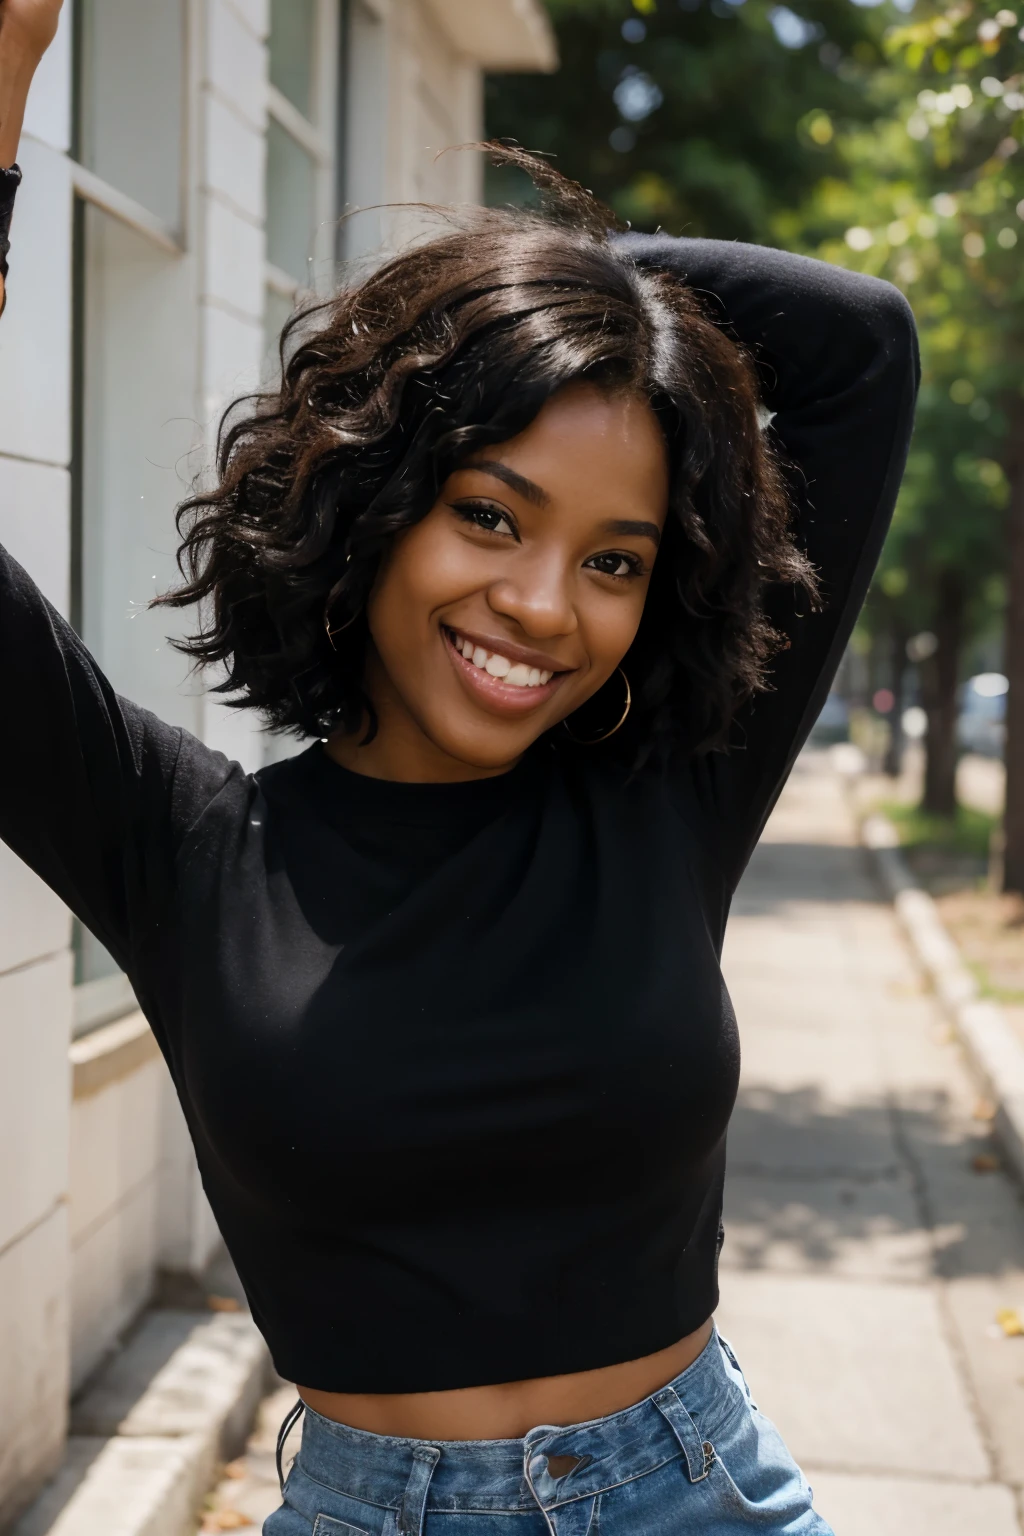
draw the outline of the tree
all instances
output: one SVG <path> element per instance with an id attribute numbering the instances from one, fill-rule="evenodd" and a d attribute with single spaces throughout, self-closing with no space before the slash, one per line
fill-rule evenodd
<path id="1" fill-rule="evenodd" d="M 771 242 L 778 212 L 798 205 L 834 160 L 834 122 L 865 116 L 865 83 L 882 60 L 882 39 L 888 11 L 857 8 L 845 0 L 800 0 L 800 13 L 763 0 L 547 0 L 558 38 L 561 66 L 556 76 L 491 76 L 486 87 L 487 134 L 515 139 L 529 148 L 552 153 L 560 169 L 586 184 L 636 228 Z M 499 179 L 493 187 L 497 201 L 509 195 L 509 184 Z"/>
<path id="2" fill-rule="evenodd" d="M 1024 113 L 1024 34 L 1017 13 L 1006 7 L 960 0 L 898 31 L 890 42 L 891 52 L 916 77 L 917 95 L 905 122 L 906 131 L 930 160 L 935 175 L 944 177 L 948 189 L 938 195 L 962 251 L 962 266 L 971 291 L 971 312 L 983 316 L 989 335 L 987 382 L 989 398 L 997 402 L 1005 486 L 1005 563 L 1008 574 L 1006 669 L 1010 684 L 1007 723 L 1004 887 L 1024 893 L 1024 378 L 1024 274 L 1018 252 L 1024 208 L 1024 157 L 1020 153 Z"/>

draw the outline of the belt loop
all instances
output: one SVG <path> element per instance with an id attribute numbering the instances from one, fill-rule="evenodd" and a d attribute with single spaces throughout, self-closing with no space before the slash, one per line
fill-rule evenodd
<path id="1" fill-rule="evenodd" d="M 440 1449 L 423 1444 L 412 1451 L 413 1463 L 398 1514 L 398 1536 L 423 1536 L 428 1489 L 433 1473 L 441 1454 Z"/>
<path id="2" fill-rule="evenodd" d="M 674 1433 L 682 1448 L 690 1482 L 695 1483 L 704 1479 L 710 1471 L 715 1459 L 715 1451 L 710 1441 L 703 1440 L 693 1419 L 672 1386 L 667 1386 L 653 1396 L 653 1401 L 662 1413 Z"/>

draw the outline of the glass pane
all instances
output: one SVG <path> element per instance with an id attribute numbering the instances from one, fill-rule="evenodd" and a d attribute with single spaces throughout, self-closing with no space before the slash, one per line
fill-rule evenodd
<path id="1" fill-rule="evenodd" d="M 313 99 L 312 85 L 315 30 L 315 0 L 272 0 L 271 10 L 270 55 L 269 69 L 271 82 L 307 119 L 312 117 Z"/>
<path id="2" fill-rule="evenodd" d="M 343 139 L 345 159 L 343 181 L 346 218 L 340 226 L 340 255 L 349 260 L 375 250 L 382 240 L 380 205 L 385 200 L 384 151 L 386 140 L 386 41 L 384 24 L 364 5 L 351 0 L 347 13 L 345 80 L 341 108 L 345 118 Z"/>
<path id="3" fill-rule="evenodd" d="M 279 375 L 278 345 L 281 332 L 292 312 L 294 305 L 292 300 L 273 289 L 267 288 L 265 294 L 264 325 L 265 373 L 268 379 L 276 379 Z"/>
<path id="4" fill-rule="evenodd" d="M 315 231 L 315 169 L 312 157 L 273 119 L 269 120 L 267 135 L 267 259 L 306 287 L 310 285 L 309 261 L 312 254 Z"/>
<path id="5" fill-rule="evenodd" d="M 132 197 L 174 229 L 180 227 L 181 197 L 184 37 L 184 0 L 80 0 L 79 98 L 78 153 L 81 162 L 119 190 Z"/>

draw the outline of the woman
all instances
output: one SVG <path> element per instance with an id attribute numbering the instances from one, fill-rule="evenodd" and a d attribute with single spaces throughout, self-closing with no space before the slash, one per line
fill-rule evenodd
<path id="1" fill-rule="evenodd" d="M 182 509 L 184 587 L 165 600 L 204 605 L 191 656 L 224 665 L 234 701 L 315 744 L 254 776 L 115 695 L 87 653 L 11 558 L 0 559 L 0 651 L 13 738 L 0 760 L 0 832 L 108 947 L 128 973 L 169 1063 L 218 1221 L 281 1374 L 301 1384 L 304 1442 L 267 1535 L 487 1536 L 595 1533 L 827 1533 L 803 1476 L 749 1394 L 731 1349 L 714 1331 L 725 1139 L 738 1073 L 737 1032 L 718 964 L 730 895 L 828 688 L 875 563 L 902 469 L 916 384 L 913 328 L 902 298 L 887 286 L 770 250 L 659 237 L 608 237 L 606 216 L 584 192 L 520 156 L 548 192 L 548 214 L 470 213 L 301 321 L 286 341 L 281 389 L 237 410 L 222 436 L 217 483 Z M 0 163 L 10 165 L 32 46 L 26 18 L 54 7 L 5 0 L 0 38 Z"/>

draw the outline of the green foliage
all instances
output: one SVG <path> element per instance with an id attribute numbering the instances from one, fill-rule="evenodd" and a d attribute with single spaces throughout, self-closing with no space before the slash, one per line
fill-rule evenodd
<path id="1" fill-rule="evenodd" d="M 837 125 L 867 120 L 866 82 L 882 62 L 887 9 L 861 9 L 846 0 L 795 0 L 789 37 L 802 46 L 783 46 L 772 24 L 773 0 L 686 0 L 685 7 L 671 0 L 547 0 L 558 38 L 562 68 L 554 76 L 492 76 L 487 83 L 487 132 L 554 155 L 559 167 L 594 190 L 621 217 L 639 229 L 774 242 L 777 218 L 802 202 L 821 177 L 841 167 L 835 145 Z M 523 194 L 507 177 L 492 181 L 492 201 Z"/>
<path id="2" fill-rule="evenodd" d="M 1008 396 L 1016 386 L 1017 233 L 1007 223 L 1006 124 L 976 104 L 981 92 L 955 76 L 956 58 L 915 53 L 925 34 L 925 23 L 895 28 L 886 39 L 887 65 L 876 72 L 867 91 L 877 114 L 869 127 L 851 127 L 836 137 L 839 173 L 824 177 L 801 206 L 784 212 L 776 222 L 777 237 L 831 260 L 886 279 L 904 289 L 914 309 L 920 331 L 923 373 L 915 437 L 891 533 L 862 626 L 870 631 L 934 628 L 943 572 L 959 572 L 968 591 L 968 631 L 988 631 L 1000 618 L 1006 592 L 992 580 L 1005 562 L 1005 510 L 1009 491 L 1002 465 L 1005 450 Z M 944 70 L 941 111 L 931 105 L 940 95 L 919 73 L 925 67 Z"/>
<path id="3" fill-rule="evenodd" d="M 953 818 L 930 815 L 919 807 L 900 802 L 887 802 L 879 807 L 897 828 L 901 845 L 908 848 L 929 848 L 945 854 L 962 855 L 983 859 L 988 857 L 993 829 L 997 824 L 997 817 L 970 807 L 959 805 Z"/>

